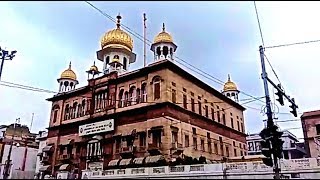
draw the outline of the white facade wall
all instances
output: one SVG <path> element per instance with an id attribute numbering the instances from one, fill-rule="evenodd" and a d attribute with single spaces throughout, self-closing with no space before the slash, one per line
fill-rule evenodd
<path id="1" fill-rule="evenodd" d="M 25 147 L 21 147 L 13 146 L 12 149 L 11 156 L 12 164 L 10 176 L 15 173 L 21 171 L 23 164 L 25 149 Z M 38 151 L 38 149 L 28 147 L 27 149 L 27 153 L 25 165 L 25 171 L 34 173 L 35 172 L 36 164 L 36 158 Z M 1 162 L 2 165 L 0 169 L 0 179 L 4 178 L 3 177 L 3 175 L 4 165 L 7 159 L 10 147 L 10 145 L 5 145 L 3 155 Z"/>
<path id="2" fill-rule="evenodd" d="M 41 136 L 38 136 L 36 139 L 37 142 L 38 140 L 39 144 L 39 148 L 37 154 L 40 153 L 42 153 L 43 148 L 48 144 L 46 142 L 47 132 L 42 132 Z M 42 165 L 40 160 L 40 156 L 37 156 L 36 159 L 36 165 L 35 172 L 36 174 L 39 173 L 39 170 Z"/>

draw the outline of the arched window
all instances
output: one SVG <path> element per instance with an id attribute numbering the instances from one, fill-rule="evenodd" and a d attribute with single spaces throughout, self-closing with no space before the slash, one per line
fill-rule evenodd
<path id="1" fill-rule="evenodd" d="M 141 93 L 142 95 L 141 102 L 147 102 L 147 89 L 146 85 L 148 84 L 144 83 L 141 85 Z"/>
<path id="2" fill-rule="evenodd" d="M 69 119 L 69 113 L 70 109 L 69 108 L 69 104 L 67 104 L 65 108 L 65 114 L 64 119 L 67 120 Z"/>
<path id="3" fill-rule="evenodd" d="M 169 52 L 169 50 L 167 46 L 164 46 L 163 49 L 163 54 L 165 58 L 166 58 Z"/>
<path id="4" fill-rule="evenodd" d="M 230 93 L 227 93 L 227 97 L 230 97 Z"/>
<path id="5" fill-rule="evenodd" d="M 82 102 L 82 114 L 81 112 L 82 115 L 80 116 L 84 116 L 86 113 L 86 101 L 85 98 Z"/>
<path id="6" fill-rule="evenodd" d="M 159 76 L 158 76 L 154 78 L 153 81 L 154 98 L 154 100 L 156 100 L 160 99 L 160 92 L 161 94 L 160 89 L 160 82 L 161 80 Z"/>
<path id="7" fill-rule="evenodd" d="M 119 55 L 114 55 L 114 59 L 119 59 Z"/>
<path id="8" fill-rule="evenodd" d="M 232 93 L 231 96 L 235 96 L 235 93 Z"/>
<path id="9" fill-rule="evenodd" d="M 63 91 L 68 91 L 68 87 L 69 83 L 70 82 L 66 81 L 65 80 L 64 85 Z"/>
<path id="10" fill-rule="evenodd" d="M 127 102 L 129 102 L 128 99 L 129 101 L 128 96 L 128 92 L 126 90 L 125 95 L 125 105 L 123 106 L 128 106 L 129 103 Z"/>
<path id="11" fill-rule="evenodd" d="M 79 103 L 75 102 L 74 103 L 72 108 L 73 110 L 72 114 L 72 118 L 73 118 L 77 117 L 75 116 L 77 112 L 76 113 L 77 109 L 77 104 Z"/>
<path id="12" fill-rule="evenodd" d="M 106 65 L 108 65 L 110 61 L 110 57 L 108 55 L 106 58 L 105 64 L 106 62 Z"/>
<path id="13" fill-rule="evenodd" d="M 123 59 L 123 69 L 126 70 L 127 70 L 127 58 L 125 56 Z"/>
<path id="14" fill-rule="evenodd" d="M 77 119 L 79 117 L 81 117 L 82 109 L 82 105 L 80 104 L 78 104 L 77 115 L 76 114 Z"/>
<path id="15" fill-rule="evenodd" d="M 159 57 L 161 54 L 161 47 L 157 47 L 156 49 L 156 53 Z"/>
<path id="16" fill-rule="evenodd" d="M 127 104 L 132 105 L 136 104 L 136 88 L 137 87 L 134 86 L 130 87 L 129 94 L 129 103 Z"/>
<path id="17" fill-rule="evenodd" d="M 141 94 L 140 96 L 140 90 L 141 89 L 137 88 L 136 93 L 136 102 L 137 104 L 140 103 L 141 96 L 140 98 Z"/>
<path id="18" fill-rule="evenodd" d="M 70 84 L 70 88 L 73 89 L 74 83 L 72 81 Z"/>
<path id="19" fill-rule="evenodd" d="M 170 55 L 172 59 L 173 53 L 173 48 L 170 48 Z"/>
<path id="20" fill-rule="evenodd" d="M 121 89 L 119 93 L 119 98 L 118 96 L 119 102 L 119 108 L 124 107 L 124 101 L 125 103 L 124 96 L 124 89 Z"/>

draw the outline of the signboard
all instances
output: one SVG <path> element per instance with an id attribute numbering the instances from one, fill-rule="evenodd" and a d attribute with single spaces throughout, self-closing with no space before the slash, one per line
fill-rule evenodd
<path id="1" fill-rule="evenodd" d="M 114 120 L 112 119 L 108 120 L 93 123 L 79 126 L 79 136 L 83 136 L 92 134 L 96 134 L 98 133 L 110 131 L 114 130 Z"/>

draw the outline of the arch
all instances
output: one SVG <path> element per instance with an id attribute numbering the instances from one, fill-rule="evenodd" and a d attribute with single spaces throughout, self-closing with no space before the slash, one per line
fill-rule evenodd
<path id="1" fill-rule="evenodd" d="M 76 115 L 77 119 L 79 117 L 81 117 L 82 110 L 82 106 L 79 102 L 77 109 L 77 113 Z"/>
<path id="2" fill-rule="evenodd" d="M 118 96 L 119 102 L 119 107 L 118 105 L 119 108 L 124 107 L 124 89 L 121 89 L 119 93 L 119 98 Z"/>
<path id="3" fill-rule="evenodd" d="M 120 55 L 114 55 L 114 57 L 112 58 L 116 59 L 120 59 L 119 56 Z"/>
<path id="4" fill-rule="evenodd" d="M 132 105 L 136 104 L 136 87 L 135 86 L 131 86 L 129 90 L 129 103 L 127 104 Z"/>
<path id="5" fill-rule="evenodd" d="M 172 57 L 173 53 L 173 48 L 170 48 L 170 54 Z"/>
<path id="6" fill-rule="evenodd" d="M 137 104 L 140 103 L 141 96 L 140 98 L 141 94 L 140 96 L 140 90 L 141 89 L 137 88 L 136 93 L 136 102 Z"/>
<path id="7" fill-rule="evenodd" d="M 69 119 L 69 110 L 70 112 L 69 104 L 67 104 L 65 108 L 65 114 L 64 119 L 67 120 Z"/>
<path id="8" fill-rule="evenodd" d="M 231 92 L 231 96 L 235 96 L 235 95 L 234 91 L 232 94 Z"/>
<path id="9" fill-rule="evenodd" d="M 126 70 L 127 70 L 127 58 L 125 56 L 123 59 L 123 69 Z"/>
<path id="10" fill-rule="evenodd" d="M 54 104 L 56 105 L 53 105 L 52 110 L 59 109 L 60 109 L 60 106 L 58 104 Z"/>
<path id="11" fill-rule="evenodd" d="M 160 46 L 156 48 L 156 53 L 159 57 L 161 54 L 161 47 Z"/>
<path id="12" fill-rule="evenodd" d="M 229 97 L 230 97 L 230 93 L 225 94 Z"/>
<path id="13" fill-rule="evenodd" d="M 147 83 L 143 83 L 141 86 L 141 96 L 142 94 L 141 102 L 147 102 Z"/>
<path id="14" fill-rule="evenodd" d="M 71 82 L 70 83 L 71 90 L 73 88 L 74 84 L 75 83 Z"/>
<path id="15" fill-rule="evenodd" d="M 80 116 L 84 116 L 86 113 L 86 99 L 83 99 L 82 102 L 82 110 L 81 114 L 83 114 Z"/>
<path id="16" fill-rule="evenodd" d="M 159 82 L 161 81 L 161 77 L 159 75 L 155 75 L 152 79 L 152 83 Z"/>
<path id="17" fill-rule="evenodd" d="M 169 53 L 169 48 L 166 46 L 164 46 L 163 49 L 163 54 L 165 58 L 166 58 Z"/>

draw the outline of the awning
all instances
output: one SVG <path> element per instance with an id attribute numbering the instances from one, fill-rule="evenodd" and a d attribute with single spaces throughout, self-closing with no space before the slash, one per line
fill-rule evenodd
<path id="1" fill-rule="evenodd" d="M 74 141 L 74 140 L 72 139 L 70 139 L 58 145 L 63 146 L 69 145 L 75 142 Z"/>
<path id="2" fill-rule="evenodd" d="M 150 156 L 146 157 L 145 162 L 147 164 L 155 163 L 161 160 L 165 160 L 164 159 L 163 155 L 158 155 L 154 156 Z"/>
<path id="3" fill-rule="evenodd" d="M 59 171 L 67 171 L 70 165 L 71 164 L 63 164 L 59 167 Z"/>
<path id="4" fill-rule="evenodd" d="M 118 159 L 114 159 L 116 160 L 111 160 L 108 164 L 109 167 L 114 166 L 118 166 L 118 164 L 120 160 Z"/>
<path id="5" fill-rule="evenodd" d="M 53 150 L 53 146 L 45 146 L 42 151 L 45 152 L 52 151 Z"/>
<path id="6" fill-rule="evenodd" d="M 51 171 L 51 165 L 47 165 L 40 167 L 39 170 L 40 172 Z"/>
<path id="7" fill-rule="evenodd" d="M 143 163 L 145 159 L 145 157 L 140 157 L 142 158 L 135 158 L 133 161 L 133 163 L 139 165 L 143 164 Z"/>
<path id="8" fill-rule="evenodd" d="M 122 159 L 119 164 L 119 166 L 126 166 L 132 163 L 132 159 Z"/>

